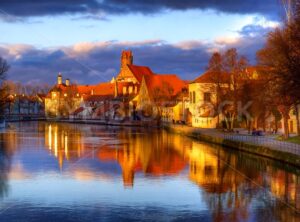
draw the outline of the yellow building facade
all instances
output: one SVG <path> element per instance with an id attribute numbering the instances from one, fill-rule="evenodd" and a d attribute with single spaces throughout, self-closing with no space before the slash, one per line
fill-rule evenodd
<path id="1" fill-rule="evenodd" d="M 77 86 L 71 85 L 70 86 L 70 81 L 68 78 L 65 83 L 65 85 L 62 81 L 62 76 L 63 75 L 59 74 L 57 80 L 57 84 L 50 90 L 45 99 L 45 114 L 47 118 L 67 117 L 77 109 L 79 108 L 81 103 L 83 99 L 81 95 L 77 92 L 76 87 Z"/>
<path id="2" fill-rule="evenodd" d="M 209 83 L 193 82 L 189 84 L 189 111 L 191 112 L 192 118 L 191 123 L 193 127 L 210 128 L 216 128 L 217 124 L 217 116 L 215 107 L 216 101 L 216 85 L 213 83 Z"/>

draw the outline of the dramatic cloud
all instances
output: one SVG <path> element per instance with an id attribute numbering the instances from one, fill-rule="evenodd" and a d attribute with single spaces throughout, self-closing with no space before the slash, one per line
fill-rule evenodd
<path id="1" fill-rule="evenodd" d="M 64 76 L 81 83 L 96 83 L 110 80 L 114 76 L 118 75 L 120 64 L 120 55 L 122 50 L 127 49 L 131 49 L 134 54 L 134 63 L 138 65 L 143 65 L 150 66 L 154 72 L 163 73 L 175 73 L 180 74 L 182 78 L 187 79 L 194 78 L 205 67 L 208 56 L 207 48 L 199 43 L 197 48 L 189 49 L 185 49 L 183 42 L 182 47 L 169 44 L 156 40 L 145 42 L 108 42 L 86 43 L 80 43 L 70 47 L 63 47 L 59 49 L 39 49 L 24 45 L 8 45 L 0 47 L 0 53 L 11 64 L 11 69 L 8 78 L 14 80 L 24 82 L 32 81 L 39 82 L 49 82 L 54 83 L 58 72 L 62 72 Z"/>
<path id="2" fill-rule="evenodd" d="M 30 45 L 0 45 L 0 55 L 8 61 L 11 67 L 8 78 L 16 81 L 27 82 L 45 82 L 53 84 L 56 78 L 58 72 L 62 72 L 65 77 L 82 84 L 94 84 L 99 82 L 108 81 L 119 73 L 121 51 L 128 48 L 134 52 L 134 64 L 149 66 L 155 73 L 171 73 L 178 74 L 181 78 L 189 80 L 195 78 L 203 72 L 204 72 L 209 58 L 214 51 L 223 51 L 232 47 L 236 47 L 240 54 L 247 56 L 251 63 L 255 63 L 255 57 L 256 51 L 262 47 L 264 43 L 266 34 L 272 28 L 255 25 L 248 25 L 241 30 L 238 37 L 224 37 L 216 39 L 214 42 L 188 41 L 171 44 L 167 42 L 159 40 L 152 40 L 136 42 L 120 42 L 116 41 L 100 42 L 87 42 L 79 43 L 69 47 L 39 49 Z"/>
<path id="3" fill-rule="evenodd" d="M 220 12 L 246 14 L 257 13 L 274 18 L 278 16 L 280 8 L 279 5 L 279 1 L 271 0 L 247 0 L 243 1 L 239 0 L 224 0 L 220 1 L 210 0 L 205 1 L 199 0 L 142 0 L 79 0 L 45 0 L 41 1 L 31 0 L 1 0 L 0 13 L 5 20 L 10 21 L 18 20 L 21 17 L 70 14 L 84 14 L 90 18 L 105 19 L 104 14 L 124 14 L 133 13 L 152 14 L 161 12 L 167 10 L 187 10 L 192 9 L 209 10 L 215 10 Z"/>

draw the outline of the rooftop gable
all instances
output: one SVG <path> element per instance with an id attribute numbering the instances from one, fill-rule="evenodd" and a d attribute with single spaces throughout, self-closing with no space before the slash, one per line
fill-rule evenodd
<path id="1" fill-rule="evenodd" d="M 150 76 L 154 74 L 150 68 L 146 66 L 129 65 L 128 66 L 128 67 L 132 73 L 139 83 L 141 83 L 143 76 Z"/>
<path id="2" fill-rule="evenodd" d="M 230 80 L 230 74 L 223 72 L 219 73 L 209 71 L 211 72 L 205 72 L 205 73 L 201 75 L 193 81 L 190 83 L 214 83 L 218 82 L 223 83 L 228 83 Z"/>
<path id="3" fill-rule="evenodd" d="M 151 92 L 157 88 L 161 89 L 165 89 L 167 87 L 171 87 L 169 88 L 173 90 L 172 94 L 174 95 L 176 95 L 181 92 L 182 92 L 182 89 L 187 87 L 187 86 L 186 82 L 180 79 L 177 75 L 173 74 L 154 74 L 151 76 L 145 76 L 145 82 L 149 91 Z"/>

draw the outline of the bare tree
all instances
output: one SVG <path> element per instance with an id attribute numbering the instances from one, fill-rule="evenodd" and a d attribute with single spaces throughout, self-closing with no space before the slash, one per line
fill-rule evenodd
<path id="1" fill-rule="evenodd" d="M 243 56 L 239 56 L 236 49 L 232 47 L 232 49 L 227 50 L 223 56 L 224 56 L 223 62 L 224 66 L 224 71 L 230 75 L 230 80 L 226 92 L 226 99 L 230 101 L 223 109 L 225 115 L 225 119 L 228 130 L 232 130 L 234 126 L 234 121 L 236 120 L 238 112 L 238 103 L 241 99 L 241 90 L 244 83 L 246 70 L 248 63 L 247 59 Z"/>
<path id="2" fill-rule="evenodd" d="M 222 97 L 223 95 L 223 90 L 222 90 L 224 83 L 224 79 L 221 77 L 224 75 L 224 71 L 223 60 L 222 56 L 219 52 L 215 52 L 210 59 L 209 62 L 207 69 L 208 72 L 212 72 L 212 75 L 210 76 L 211 80 L 215 85 L 216 99 L 215 103 L 213 104 L 214 108 L 214 109 L 219 111 L 218 108 L 221 102 L 224 98 Z M 217 126 L 219 126 L 220 125 L 219 114 L 218 112 L 217 114 Z"/>
<path id="3" fill-rule="evenodd" d="M 275 30 L 269 33 L 265 47 L 257 53 L 260 64 L 270 67 L 270 80 L 271 88 L 270 96 L 273 97 L 273 103 L 278 106 L 283 118 L 284 132 L 284 137 L 289 138 L 289 131 L 288 124 L 289 114 L 292 108 L 295 108 L 297 114 L 300 101 L 300 24 L 300 1 L 294 1 L 292 17 L 289 18 L 289 22 L 282 27 Z M 300 133 L 299 120 L 299 115 L 296 115 L 297 121 L 298 134 Z"/>

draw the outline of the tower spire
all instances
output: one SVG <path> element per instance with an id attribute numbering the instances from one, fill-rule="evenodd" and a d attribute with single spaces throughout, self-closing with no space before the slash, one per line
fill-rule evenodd
<path id="1" fill-rule="evenodd" d="M 59 73 L 57 77 L 57 83 L 58 85 L 62 84 L 62 75 L 59 71 Z"/>

